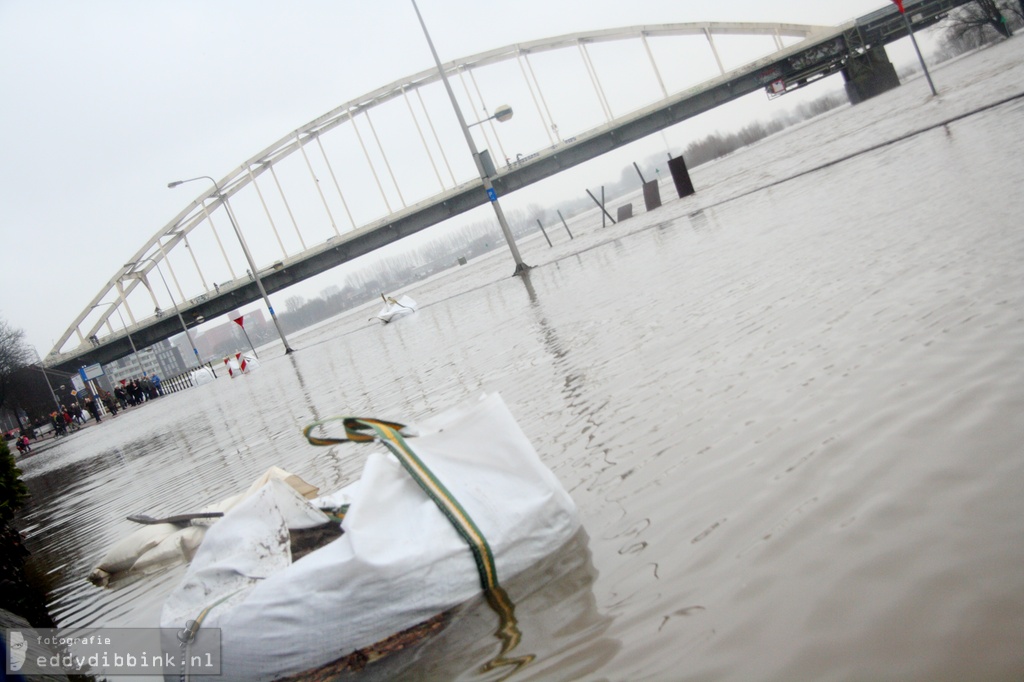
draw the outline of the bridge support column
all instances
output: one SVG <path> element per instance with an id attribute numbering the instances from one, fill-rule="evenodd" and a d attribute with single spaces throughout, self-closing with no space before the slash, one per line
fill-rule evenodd
<path id="1" fill-rule="evenodd" d="M 879 46 L 871 49 L 863 55 L 849 58 L 846 67 L 842 69 L 845 82 L 845 89 L 851 104 L 857 104 L 900 85 L 898 76 L 883 47 Z"/>

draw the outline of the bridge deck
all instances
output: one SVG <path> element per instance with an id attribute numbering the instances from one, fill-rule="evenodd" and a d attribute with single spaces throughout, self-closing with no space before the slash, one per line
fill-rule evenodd
<path id="1" fill-rule="evenodd" d="M 537 154 L 522 163 L 504 168 L 491 180 L 499 195 L 505 195 L 757 90 L 778 79 L 803 79 L 834 72 L 853 51 L 893 42 L 907 34 L 894 5 L 833 29 L 822 31 L 798 43 L 618 119 Z M 357 230 L 329 238 L 327 242 L 279 262 L 260 274 L 267 293 L 274 293 L 486 203 L 488 199 L 478 179 L 460 185 Z M 259 289 L 251 276 L 218 286 L 216 292 L 204 294 L 178 306 L 184 316 L 212 319 L 260 299 Z M 46 361 L 47 366 L 70 371 L 91 363 L 106 363 L 129 354 L 132 349 L 127 335 L 113 334 L 65 353 L 51 352 Z M 140 348 L 181 333 L 181 325 L 174 314 L 146 319 L 132 326 L 129 332 Z M 970 0 L 924 0 L 906 5 L 918 28 L 941 20 L 949 10 Z M 181 216 L 195 211 L 196 203 Z M 239 189 L 225 190 L 227 197 Z"/>

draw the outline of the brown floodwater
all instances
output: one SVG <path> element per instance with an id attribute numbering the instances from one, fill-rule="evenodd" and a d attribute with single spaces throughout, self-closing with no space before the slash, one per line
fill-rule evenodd
<path id="1" fill-rule="evenodd" d="M 34 498 L 22 517 L 34 563 L 54 580 L 50 607 L 61 626 L 155 626 L 164 597 L 184 575 L 180 566 L 108 591 L 85 581 L 91 568 L 113 542 L 132 530 L 128 514 L 165 515 L 193 510 L 245 488 L 270 465 L 278 465 L 329 491 L 358 477 L 367 446 L 309 447 L 301 427 L 327 415 L 354 414 L 411 422 L 485 391 L 500 392 L 536 448 L 578 504 L 584 530 L 557 555 L 507 582 L 522 639 L 508 656 L 523 661 L 482 671 L 501 651 L 496 617 L 482 601 L 461 606 L 441 633 L 363 673 L 381 679 L 648 680 L 1020 680 L 1024 675 L 1024 361 L 1024 105 L 1020 99 L 930 128 L 977 106 L 984 91 L 993 99 L 1024 91 L 1021 48 L 1012 42 L 935 71 L 944 98 L 930 102 L 916 80 L 887 97 L 841 110 L 694 172 L 699 194 L 602 230 L 597 215 L 575 223 L 574 238 L 552 230 L 554 249 L 537 236 L 521 245 L 532 272 L 516 279 L 503 250 L 409 290 L 420 311 L 385 327 L 367 321 L 377 304 L 293 336 L 294 355 L 267 346 L 258 372 L 165 397 L 92 427 L 20 463 Z"/>

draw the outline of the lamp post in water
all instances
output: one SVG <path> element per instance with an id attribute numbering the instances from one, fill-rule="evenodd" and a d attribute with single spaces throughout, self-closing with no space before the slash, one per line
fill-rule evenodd
<path id="1" fill-rule="evenodd" d="M 289 344 L 264 287 L 244 237 L 234 218 L 233 214 L 225 196 L 216 180 L 209 176 L 199 176 L 190 179 L 175 181 L 168 183 L 168 188 L 174 188 L 182 184 L 202 179 L 210 180 L 214 185 L 217 195 L 224 205 L 226 213 L 239 241 L 253 277 L 255 281 L 285 348 L 285 353 L 290 355 L 293 351 Z"/>
<path id="2" fill-rule="evenodd" d="M 891 0 L 897 7 L 899 12 L 902 16 L 904 22 L 908 33 L 911 39 L 933 96 L 937 96 L 937 92 L 930 76 L 928 69 L 918 45 L 914 32 L 912 24 L 906 14 L 904 4 L 904 0 Z"/>
<path id="3" fill-rule="evenodd" d="M 516 264 L 514 275 L 520 275 L 531 267 L 523 262 L 493 186 L 482 162 L 471 133 L 458 104 L 445 72 L 426 27 L 415 0 L 411 0 L 431 52 L 461 128 L 464 134 L 485 190 L 493 207 L 500 226 Z M 512 116 L 512 112 L 510 107 L 503 107 L 491 117 L 503 122 Z"/>

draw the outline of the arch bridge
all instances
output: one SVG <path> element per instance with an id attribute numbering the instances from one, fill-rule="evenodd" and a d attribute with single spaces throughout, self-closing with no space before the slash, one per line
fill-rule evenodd
<path id="1" fill-rule="evenodd" d="M 45 365 L 73 372 L 83 365 L 110 362 L 133 351 L 181 333 L 182 327 L 212 319 L 260 299 L 259 283 L 271 294 L 488 202 L 436 67 L 390 83 L 342 104 L 280 138 L 216 181 L 206 177 L 202 191 L 155 233 L 122 265 L 72 322 L 46 358 Z M 687 23 L 635 26 L 563 35 L 497 48 L 442 64 L 468 119 L 476 142 L 493 162 L 492 183 L 498 195 L 505 195 L 761 88 L 774 97 L 842 70 L 852 102 L 891 86 L 882 46 L 907 34 L 894 5 L 838 27 L 748 23 Z M 930 25 L 967 0 L 922 0 L 904 3 L 916 28 Z M 489 113 L 498 104 L 515 104 L 515 124 L 497 125 Z M 253 259 L 245 258 L 243 241 L 253 246 Z"/>

